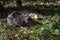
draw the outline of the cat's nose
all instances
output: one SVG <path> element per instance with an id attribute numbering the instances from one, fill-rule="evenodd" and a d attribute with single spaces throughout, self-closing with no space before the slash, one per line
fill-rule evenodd
<path id="1" fill-rule="evenodd" d="M 30 16 L 28 19 L 29 20 L 31 20 Z"/>

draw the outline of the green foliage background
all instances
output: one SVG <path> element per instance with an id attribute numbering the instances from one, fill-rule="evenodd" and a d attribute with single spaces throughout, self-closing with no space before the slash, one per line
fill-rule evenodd
<path id="1" fill-rule="evenodd" d="M 6 0 L 1 0 L 0 2 L 3 6 L 5 9 L 5 11 L 2 10 L 2 12 L 0 12 L 0 15 L 3 15 L 1 16 L 0 17 L 0 36 L 0 40 L 60 40 L 60 5 L 59 0 L 54 1 L 52 0 L 51 1 L 47 0 L 43 1 L 45 0 L 39 0 L 35 1 L 37 0 L 31 1 L 33 0 L 27 1 L 29 0 L 23 0 L 22 3 L 23 4 L 29 2 L 31 3 L 29 5 L 25 4 L 27 5 L 18 6 L 20 5 L 15 6 L 11 6 L 9 3 L 10 6 L 5 7 L 7 6 L 5 5 L 8 5 L 9 2 L 7 0 L 5 1 Z M 21 10 L 25 9 L 35 12 L 38 12 L 38 14 L 42 14 L 44 17 L 44 19 L 38 21 L 39 23 L 40 24 L 36 23 L 34 24 L 33 22 L 31 26 L 28 30 L 20 32 L 18 32 L 22 30 L 17 29 L 20 27 L 11 26 L 10 27 L 6 21 L 6 18 L 9 13 L 15 10 L 15 11 L 17 10 Z M 8 0 L 11 2 L 12 2 L 12 1 Z M 1 18 L 5 18 L 3 19 L 1 19 Z M 35 2 L 35 6 L 34 4 Z M 14 2 L 15 1 L 13 1 L 13 2 Z M 4 5 L 4 3 L 5 3 L 5 4 Z M 6 3 L 7 3 L 8 4 L 6 4 Z M 27 32 L 26 33 L 26 31 L 27 31 Z"/>

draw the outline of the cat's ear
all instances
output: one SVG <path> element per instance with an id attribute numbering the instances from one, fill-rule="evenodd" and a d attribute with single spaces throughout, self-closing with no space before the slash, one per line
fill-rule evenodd
<path id="1" fill-rule="evenodd" d="M 18 15 L 23 15 L 21 13 L 17 12 L 15 13 Z"/>

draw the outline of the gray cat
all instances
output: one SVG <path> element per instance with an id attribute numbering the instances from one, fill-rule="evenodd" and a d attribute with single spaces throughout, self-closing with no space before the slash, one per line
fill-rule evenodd
<path id="1" fill-rule="evenodd" d="M 7 20 L 8 24 L 11 25 L 20 25 L 24 22 L 27 23 L 29 18 L 29 17 L 23 14 L 24 13 L 19 13 L 15 11 L 12 12 L 12 13 L 8 15 Z"/>

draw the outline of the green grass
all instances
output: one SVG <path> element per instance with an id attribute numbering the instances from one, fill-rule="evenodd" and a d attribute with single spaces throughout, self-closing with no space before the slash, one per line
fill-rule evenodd
<path id="1" fill-rule="evenodd" d="M 24 30 L 22 28 L 23 31 L 20 30 L 22 29 L 17 29 L 20 27 L 9 26 L 6 21 L 7 20 L 1 19 L 0 20 L 0 40 L 43 40 L 41 39 L 46 40 L 60 40 L 60 20 L 59 15 L 55 15 L 50 17 L 49 16 L 45 16 L 47 17 L 41 20 L 39 20 L 40 22 L 40 24 L 35 23 L 34 25 L 30 25 L 32 26 L 28 29 Z M 21 31 L 21 32 L 20 33 L 20 31 Z"/>

